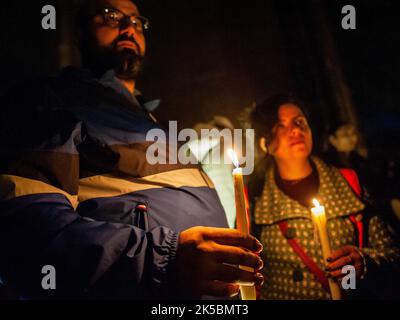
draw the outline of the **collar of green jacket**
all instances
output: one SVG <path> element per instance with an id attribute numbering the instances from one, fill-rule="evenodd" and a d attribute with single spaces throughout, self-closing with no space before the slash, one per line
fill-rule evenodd
<path id="1" fill-rule="evenodd" d="M 338 169 L 327 165 L 317 157 L 311 157 L 317 169 L 320 181 L 320 185 L 317 197 L 321 205 L 325 206 L 327 220 L 339 217 L 345 217 L 359 212 L 365 209 L 365 206 L 360 199 L 356 196 L 347 182 Z M 310 208 L 305 207 L 282 192 L 276 184 L 274 176 L 274 169 L 270 168 L 267 172 L 263 192 L 256 204 L 255 211 L 255 224 L 274 224 L 286 220 L 299 218 L 312 219 Z"/>

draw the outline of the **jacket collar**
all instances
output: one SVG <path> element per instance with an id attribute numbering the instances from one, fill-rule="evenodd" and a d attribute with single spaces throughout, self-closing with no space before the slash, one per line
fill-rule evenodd
<path id="1" fill-rule="evenodd" d="M 147 100 L 142 97 L 142 93 L 136 89 L 133 93 L 129 91 L 117 77 L 115 71 L 112 69 L 105 73 L 98 79 L 99 83 L 106 87 L 112 88 L 116 92 L 127 99 L 135 105 L 137 106 L 141 106 L 148 112 L 152 112 L 159 107 L 160 103 L 160 99 L 151 100 Z"/>
<path id="2" fill-rule="evenodd" d="M 360 200 L 353 192 L 345 179 L 337 169 L 327 165 L 322 161 L 316 157 L 312 157 L 312 161 L 314 162 L 317 169 L 320 181 L 320 186 L 317 197 L 321 204 L 325 206 L 327 219 L 349 216 L 365 209 L 365 205 Z M 274 169 L 270 168 L 266 174 L 266 180 L 263 192 L 256 205 L 255 212 L 255 224 L 273 224 L 285 220 L 298 218 L 311 219 L 311 213 L 310 208 L 305 207 L 282 192 L 276 184 L 274 176 Z"/>
<path id="3" fill-rule="evenodd" d="M 132 104 L 137 107 L 141 107 L 148 112 L 153 112 L 159 107 L 161 103 L 161 99 L 155 99 L 151 100 L 143 97 L 142 93 L 136 89 L 134 93 L 131 93 L 122 83 L 116 76 L 115 71 L 111 69 L 98 78 L 94 76 L 90 70 L 86 69 L 71 67 L 66 67 L 60 72 L 60 76 L 65 79 L 69 79 L 71 81 L 76 84 L 78 80 L 79 84 L 85 83 L 88 84 L 99 84 L 103 86 L 111 89 L 126 100 L 132 105 Z"/>

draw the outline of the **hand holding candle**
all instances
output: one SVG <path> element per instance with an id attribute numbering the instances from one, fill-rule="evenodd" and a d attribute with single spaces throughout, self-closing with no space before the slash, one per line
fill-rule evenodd
<path id="1" fill-rule="evenodd" d="M 248 207 L 245 195 L 244 183 L 242 170 L 239 166 L 239 162 L 237 156 L 233 150 L 228 150 L 229 154 L 236 168 L 233 170 L 234 184 L 235 193 L 236 213 L 237 228 L 241 233 L 249 234 L 249 225 L 247 213 L 248 211 Z M 241 286 L 240 290 L 241 294 L 243 300 L 256 300 L 256 290 L 254 286 Z M 254 268 L 239 266 L 240 269 L 250 272 L 254 272 Z"/>
<path id="2" fill-rule="evenodd" d="M 331 255 L 331 249 L 329 241 L 327 226 L 327 221 L 326 217 L 325 208 L 321 206 L 317 199 L 313 199 L 313 203 L 315 207 L 311 209 L 312 213 L 313 220 L 318 231 L 319 236 L 322 249 L 323 258 L 325 262 Z M 329 278 L 329 286 L 331 293 L 332 300 L 341 300 L 341 291 L 339 286 L 336 282 Z"/>

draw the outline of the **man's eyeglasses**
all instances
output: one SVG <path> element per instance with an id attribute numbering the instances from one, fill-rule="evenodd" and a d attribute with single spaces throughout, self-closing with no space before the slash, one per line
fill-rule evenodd
<path id="1" fill-rule="evenodd" d="M 150 27 L 150 21 L 146 17 L 131 15 L 133 16 L 126 15 L 118 9 L 112 8 L 105 8 L 100 10 L 101 11 L 97 14 L 101 14 L 103 18 L 105 23 L 109 26 L 113 28 L 117 28 L 131 24 L 137 31 L 142 32 L 147 31 Z"/>

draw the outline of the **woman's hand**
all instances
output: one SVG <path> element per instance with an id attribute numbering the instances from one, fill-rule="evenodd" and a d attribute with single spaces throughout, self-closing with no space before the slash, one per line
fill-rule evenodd
<path id="1" fill-rule="evenodd" d="M 328 276 L 336 280 L 341 280 L 346 274 L 342 274 L 342 267 L 350 265 L 354 267 L 356 271 L 357 278 L 361 278 L 364 274 L 364 259 L 361 253 L 357 247 L 353 246 L 345 246 L 333 252 L 327 260 L 328 264 L 327 263 L 326 271 L 328 272 Z"/>

